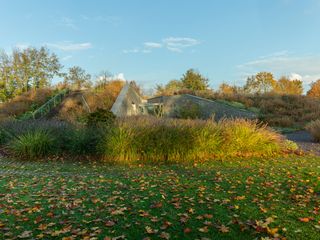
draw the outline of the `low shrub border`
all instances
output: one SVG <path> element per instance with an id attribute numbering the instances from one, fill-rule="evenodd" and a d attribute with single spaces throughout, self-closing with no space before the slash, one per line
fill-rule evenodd
<path id="1" fill-rule="evenodd" d="M 168 163 L 201 162 L 232 157 L 271 157 L 296 150 L 297 146 L 293 143 L 286 140 L 279 134 L 266 126 L 255 121 L 240 119 L 229 120 L 225 119 L 218 122 L 207 120 L 194 120 L 166 119 L 151 117 L 131 117 L 118 119 L 113 123 L 104 124 L 103 122 L 89 126 L 78 126 L 56 121 L 37 121 L 37 120 L 22 122 L 17 121 L 0 124 L 0 145 L 5 145 L 13 155 L 25 158 L 38 158 L 49 157 L 53 155 L 70 154 L 76 156 L 90 155 L 99 157 L 106 161 L 135 163 L 133 162 Z"/>

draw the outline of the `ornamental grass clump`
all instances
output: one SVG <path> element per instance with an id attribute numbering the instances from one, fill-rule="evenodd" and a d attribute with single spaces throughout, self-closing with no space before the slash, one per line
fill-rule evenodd
<path id="1" fill-rule="evenodd" d="M 314 121 L 313 121 L 308 124 L 307 123 L 306 130 L 310 132 L 310 133 L 314 139 L 315 141 L 320 142 L 320 121 L 319 119 Z"/>
<path id="2" fill-rule="evenodd" d="M 216 159 L 221 159 L 234 156 L 238 157 L 255 156 L 267 156 L 271 157 L 280 153 L 287 148 L 287 142 L 277 133 L 271 130 L 264 125 L 259 124 L 255 121 L 237 119 L 233 120 L 223 120 L 216 122 L 209 120 L 191 120 L 169 119 L 160 119 L 152 117 L 131 117 L 127 118 L 118 119 L 110 132 L 106 135 L 101 148 L 105 159 L 119 161 L 131 162 L 138 161 L 163 163 L 172 162 L 206 161 Z"/>
<path id="3" fill-rule="evenodd" d="M 261 124 L 256 121 L 241 119 L 236 119 L 232 120 L 221 120 L 218 124 L 221 129 L 223 133 L 223 152 L 227 155 L 251 155 L 255 156 L 256 155 L 269 156 L 280 152 L 284 141 L 282 136 L 277 133 L 273 131 L 265 125 Z"/>
<path id="4" fill-rule="evenodd" d="M 42 157 L 54 152 L 56 145 L 55 146 L 56 140 L 56 139 L 50 132 L 45 130 L 39 129 L 40 130 L 30 131 L 22 134 L 13 139 L 9 146 L 11 151 L 16 155 L 25 158 L 35 158 Z"/>

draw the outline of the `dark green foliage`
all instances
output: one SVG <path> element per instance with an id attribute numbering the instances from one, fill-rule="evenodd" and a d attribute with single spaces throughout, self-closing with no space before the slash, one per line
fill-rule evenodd
<path id="1" fill-rule="evenodd" d="M 0 125 L 0 145 L 7 145 L 10 149 L 14 143 L 14 147 L 12 149 L 15 154 L 18 155 L 37 157 L 42 157 L 49 154 L 56 154 L 67 153 L 79 155 L 86 154 L 96 154 L 96 147 L 103 135 L 105 130 L 99 128 L 89 127 L 78 127 L 59 121 L 27 120 L 29 121 L 11 121 L 5 122 Z M 55 139 L 53 147 L 49 146 L 48 140 L 51 137 Z M 47 143 L 47 147 L 43 146 L 41 140 L 42 136 Z M 38 153 L 38 149 L 43 150 L 42 154 Z M 29 153 L 26 149 L 31 149 Z M 47 148 L 51 151 L 46 151 Z"/>
<path id="2" fill-rule="evenodd" d="M 169 81 L 166 85 L 157 85 L 156 90 L 156 95 L 164 95 L 185 94 L 195 94 L 195 92 L 200 91 L 204 91 L 208 90 L 209 84 L 208 85 L 209 80 L 202 75 L 197 71 L 193 69 L 190 69 L 185 72 L 180 80 L 173 80 Z"/>
<path id="3" fill-rule="evenodd" d="M 90 113 L 86 118 L 86 123 L 89 127 L 104 126 L 109 126 L 113 124 L 115 120 L 116 116 L 109 110 L 99 108 L 94 112 Z"/>
<path id="4" fill-rule="evenodd" d="M 10 137 L 9 133 L 4 128 L 0 127 L 0 145 L 2 145 L 6 143 Z"/>
<path id="5" fill-rule="evenodd" d="M 182 83 L 185 88 L 193 91 L 202 90 L 206 90 L 208 87 L 208 79 L 203 76 L 197 71 L 193 69 L 189 69 L 183 76 L 181 79 L 181 81 Z"/>
<path id="6" fill-rule="evenodd" d="M 16 155 L 23 157 L 33 158 L 42 157 L 54 152 L 57 146 L 55 145 L 57 139 L 53 136 L 53 134 L 48 131 L 43 130 L 39 129 L 41 130 L 30 131 L 18 136 L 11 141 L 9 147 L 13 152 Z"/>
<path id="7" fill-rule="evenodd" d="M 32 132 L 38 130 L 49 131 L 55 136 L 59 139 L 63 139 L 67 130 L 67 129 L 71 127 L 72 126 L 68 124 L 63 122 L 50 120 L 52 121 L 40 120 L 34 120 L 20 121 L 14 120 L 12 121 L 7 121 L 0 124 L 0 129 L 4 129 L 2 130 L 5 131 L 7 137 L 4 139 L 6 139 L 5 143 L 7 143 L 14 138 L 29 132 Z"/>
<path id="8" fill-rule="evenodd" d="M 79 155 L 97 154 L 97 146 L 98 144 L 101 140 L 104 133 L 105 132 L 101 129 L 92 127 L 89 128 L 84 127 L 80 128 L 75 128 L 70 131 L 66 145 L 67 151 L 72 154 Z"/>

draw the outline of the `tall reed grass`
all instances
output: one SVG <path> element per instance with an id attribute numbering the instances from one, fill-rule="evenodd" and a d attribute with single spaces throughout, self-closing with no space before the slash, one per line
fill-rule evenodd
<path id="1" fill-rule="evenodd" d="M 9 146 L 10 149 L 17 155 L 21 157 L 36 158 L 42 157 L 54 152 L 57 145 L 55 143 L 57 139 L 48 131 L 43 130 L 39 129 L 40 130 L 31 131 L 18 136 L 19 137 L 15 138 Z"/>
<path id="2" fill-rule="evenodd" d="M 307 123 L 306 130 L 310 132 L 310 133 L 314 139 L 315 141 L 320 142 L 320 119 L 313 121 L 308 124 Z"/>
<path id="3" fill-rule="evenodd" d="M 240 156 L 273 156 L 279 154 L 288 147 L 282 136 L 263 125 L 259 124 L 255 121 L 237 119 L 233 120 L 222 120 L 218 122 L 198 120 L 161 119 L 146 117 L 131 117 L 120 119 L 116 122 L 114 129 L 107 134 L 100 148 L 103 152 L 105 159 L 119 161 L 131 162 L 138 160 L 156 162 L 170 162 L 201 161 L 227 157 Z"/>
<path id="4" fill-rule="evenodd" d="M 150 117 L 131 117 L 118 119 L 114 124 L 97 127 L 76 126 L 58 121 L 45 121 L 37 120 L 20 122 L 20 121 L 0 123 L 0 145 L 6 145 L 14 155 L 32 158 L 49 156 L 53 154 L 70 154 L 78 156 L 89 155 L 101 156 L 104 160 L 131 163 L 138 162 L 153 163 L 179 163 L 209 161 L 219 159 L 226 159 L 230 157 L 269 157 L 278 155 L 289 150 L 295 150 L 296 145 L 286 141 L 282 136 L 263 125 L 253 121 L 240 119 L 230 120 L 225 119 L 218 122 L 210 120 L 193 120 L 169 119 Z"/>

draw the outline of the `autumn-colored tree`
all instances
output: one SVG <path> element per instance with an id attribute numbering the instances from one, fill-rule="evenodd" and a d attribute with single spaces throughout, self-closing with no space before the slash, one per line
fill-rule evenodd
<path id="1" fill-rule="evenodd" d="M 70 87 L 78 90 L 84 87 L 86 87 L 90 86 L 91 82 L 90 83 L 91 75 L 86 73 L 85 70 L 78 66 L 74 66 L 74 67 L 69 68 L 69 70 L 67 74 L 66 74 L 64 78 L 64 82 L 67 83 Z"/>
<path id="2" fill-rule="evenodd" d="M 102 70 L 96 78 L 95 83 L 95 88 L 99 90 L 100 89 L 104 89 L 107 84 L 112 80 L 113 80 L 112 78 L 112 74 L 108 71 Z"/>
<path id="3" fill-rule="evenodd" d="M 252 93 L 263 94 L 272 92 L 274 89 L 276 84 L 276 80 L 274 78 L 273 74 L 269 72 L 259 72 L 259 73 L 248 78 L 246 84 L 244 88 L 248 93 Z"/>
<path id="4" fill-rule="evenodd" d="M 208 88 L 208 79 L 204 77 L 198 72 L 193 69 L 189 69 L 182 77 L 180 80 L 173 80 L 169 81 L 166 85 L 157 85 L 156 88 L 156 95 L 173 95 L 182 91 L 192 92 L 202 90 L 207 90 Z"/>
<path id="5" fill-rule="evenodd" d="M 318 81 L 312 83 L 311 85 L 311 89 L 307 92 L 307 95 L 313 97 L 320 97 L 320 79 L 316 80 Z"/>
<path id="6" fill-rule="evenodd" d="M 277 82 L 274 88 L 274 91 L 279 94 L 284 95 L 301 95 L 303 92 L 303 85 L 302 81 L 297 79 L 295 80 L 291 80 L 287 77 L 286 76 L 282 76 Z"/>
<path id="7" fill-rule="evenodd" d="M 157 85 L 156 88 L 156 95 L 160 96 L 161 95 L 173 95 L 177 92 L 183 89 L 183 83 L 181 81 L 177 80 L 170 80 L 165 86 L 161 85 Z"/>
<path id="8" fill-rule="evenodd" d="M 193 69 L 190 69 L 182 76 L 181 81 L 182 83 L 184 88 L 194 91 L 201 90 L 206 90 L 208 87 L 208 79 L 203 76 L 197 71 Z"/>
<path id="9" fill-rule="evenodd" d="M 8 54 L 3 51 L 0 54 L 0 101 L 6 101 L 13 97 L 29 90 L 47 87 L 51 84 L 51 80 L 56 76 L 61 76 L 60 70 L 62 68 L 56 55 L 49 52 L 46 48 L 42 47 L 38 49 L 30 47 L 23 50 L 17 49 L 13 49 L 12 54 Z"/>
<path id="10" fill-rule="evenodd" d="M 229 95 L 236 94 L 237 92 L 237 88 L 236 86 L 232 86 L 226 83 L 222 83 L 219 87 L 219 92 L 223 94 Z"/>

